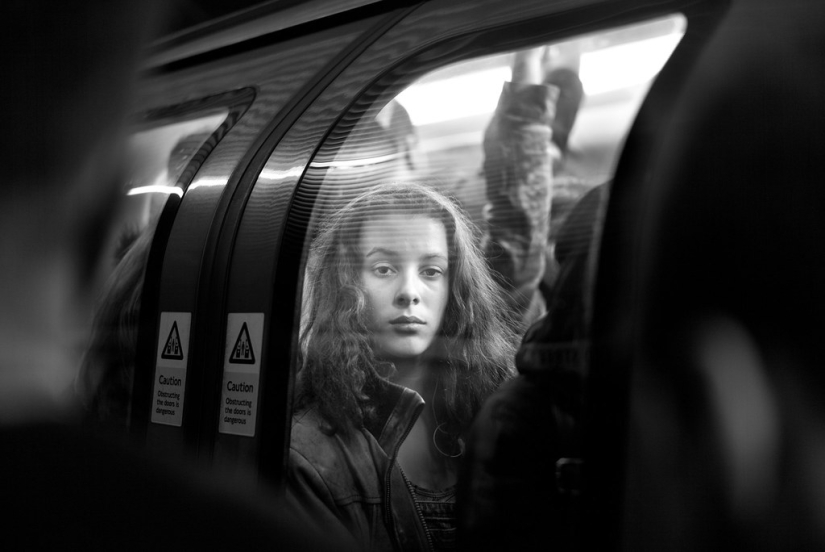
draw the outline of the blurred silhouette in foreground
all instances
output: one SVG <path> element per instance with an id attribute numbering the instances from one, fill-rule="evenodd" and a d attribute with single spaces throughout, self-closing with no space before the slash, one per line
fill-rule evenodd
<path id="1" fill-rule="evenodd" d="M 640 244 L 641 259 L 624 267 L 640 295 L 636 297 L 639 318 L 632 385 L 629 452 L 624 511 L 624 547 L 629 550 L 818 550 L 825 548 L 825 373 L 821 356 L 825 326 L 825 191 L 822 162 L 825 140 L 825 3 L 752 1 L 734 3 L 681 92 L 682 100 L 671 125 L 661 131 L 661 148 L 649 173 L 652 193 L 646 198 L 646 232 Z"/>
<path id="2" fill-rule="evenodd" d="M 191 469 L 156 463 L 123 446 L 87 433 L 79 427 L 71 388 L 76 372 L 78 351 L 86 341 L 87 316 L 97 281 L 96 268 L 112 217 L 124 171 L 123 140 L 140 48 L 153 25 L 153 4 L 134 1 L 65 3 L 11 0 L 2 4 L 2 61 L 4 83 L 0 90 L 6 139 L 0 151 L 3 180 L 0 191 L 0 338 L 3 354 L 0 364 L 0 467 L 5 475 L 4 492 L 11 500 L 3 518 L 4 546 L 10 549 L 103 549 L 281 548 L 309 550 L 327 547 L 318 530 L 305 531 L 275 499 L 264 500 L 247 489 L 228 489 Z"/>

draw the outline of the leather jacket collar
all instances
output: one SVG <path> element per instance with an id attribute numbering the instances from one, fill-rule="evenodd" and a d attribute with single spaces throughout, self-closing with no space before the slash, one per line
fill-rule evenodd
<path id="1" fill-rule="evenodd" d="M 395 461 L 400 446 L 413 426 L 424 407 L 425 403 L 418 393 L 409 389 L 380 378 L 375 378 L 367 388 L 366 392 L 371 399 L 375 408 L 374 413 L 364 424 L 365 428 L 374 436 L 378 443 L 387 455 L 391 462 Z"/>

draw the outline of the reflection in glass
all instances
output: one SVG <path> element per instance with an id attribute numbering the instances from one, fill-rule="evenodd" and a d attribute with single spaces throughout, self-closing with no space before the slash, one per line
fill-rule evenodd
<path id="1" fill-rule="evenodd" d="M 132 134 L 129 142 L 130 156 L 133 161 L 133 172 L 130 176 L 127 193 L 128 197 L 143 196 L 132 202 L 138 204 L 136 221 L 140 228 L 157 215 L 169 194 L 181 196 L 184 190 L 177 186 L 177 181 L 188 163 L 206 140 L 226 118 L 227 111 L 216 114 L 160 126 Z"/>
<path id="2" fill-rule="evenodd" d="M 226 118 L 225 112 L 157 126 L 130 136 L 129 149 L 132 172 L 126 184 L 121 209 L 116 215 L 102 271 L 107 277 L 94 314 L 93 331 L 76 383 L 76 391 L 85 407 L 86 421 L 93 425 L 121 431 L 128 426 L 131 413 L 133 382 L 141 303 L 147 264 L 159 215 L 170 194 L 182 196 L 186 182 L 177 183 L 193 157 Z"/>

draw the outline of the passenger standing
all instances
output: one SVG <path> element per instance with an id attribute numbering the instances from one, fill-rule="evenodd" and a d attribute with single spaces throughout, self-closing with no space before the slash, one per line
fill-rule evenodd
<path id="1" fill-rule="evenodd" d="M 529 329 L 516 358 L 517 377 L 505 383 L 486 401 L 475 420 L 469 435 L 459 490 L 458 538 L 461 549 L 469 551 L 482 549 L 544 550 L 550 547 L 561 550 L 575 550 L 577 531 L 580 527 L 579 506 L 582 427 L 584 411 L 584 385 L 589 359 L 589 299 L 591 292 L 591 253 L 605 199 L 606 186 L 599 186 L 587 193 L 572 210 L 560 232 L 555 250 L 560 268 L 547 313 Z"/>

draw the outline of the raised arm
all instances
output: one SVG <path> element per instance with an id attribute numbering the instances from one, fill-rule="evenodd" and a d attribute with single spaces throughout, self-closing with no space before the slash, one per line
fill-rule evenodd
<path id="1" fill-rule="evenodd" d="M 507 293 L 509 303 L 526 325 L 545 309 L 537 288 L 545 269 L 545 250 L 548 238 L 553 180 L 553 161 L 560 153 L 552 141 L 552 128 L 559 91 L 555 86 L 542 84 L 544 48 L 516 52 L 513 64 L 513 81 L 505 83 L 494 115 L 484 135 L 484 170 L 488 203 L 485 208 L 486 228 L 483 245 L 491 267 Z"/>

